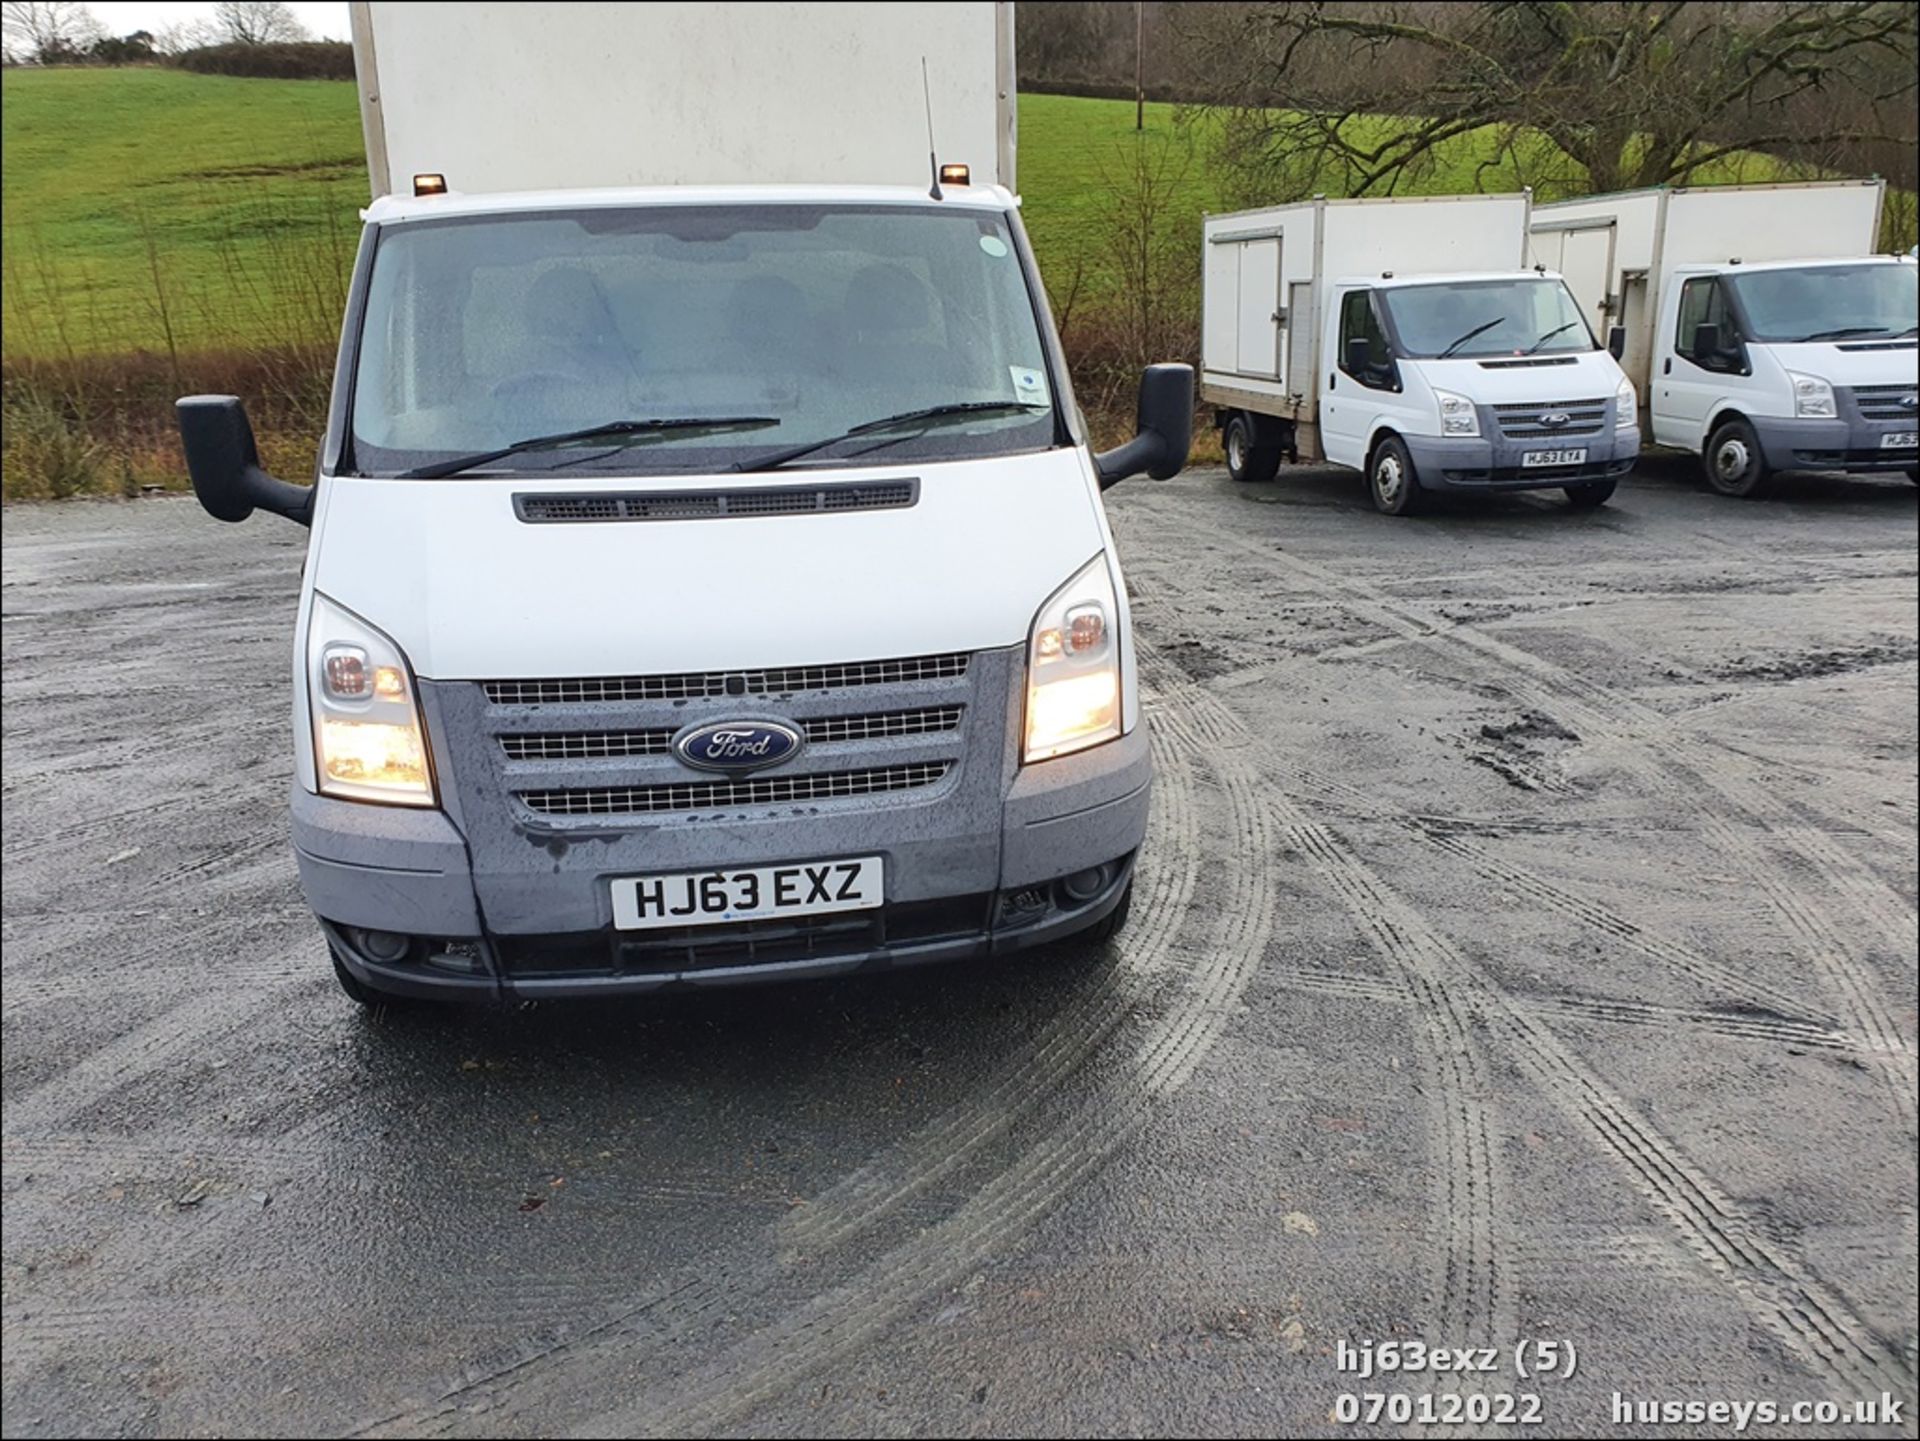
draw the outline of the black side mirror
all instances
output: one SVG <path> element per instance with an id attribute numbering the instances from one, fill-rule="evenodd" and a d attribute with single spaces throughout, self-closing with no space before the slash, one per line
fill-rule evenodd
<path id="1" fill-rule="evenodd" d="M 1616 325 L 1610 328 L 1608 335 L 1607 348 L 1612 357 L 1618 361 L 1623 357 L 1626 340 L 1626 331 L 1624 326 Z"/>
<path id="2" fill-rule="evenodd" d="M 310 525 L 315 489 L 282 481 L 261 470 L 255 440 L 241 400 L 233 396 L 201 395 L 181 398 L 176 404 L 177 418 L 188 468 L 197 497 L 209 514 L 222 521 L 237 522 L 247 519 L 256 507 L 274 512 L 303 525 Z"/>
<path id="3" fill-rule="evenodd" d="M 1352 336 L 1347 339 L 1345 346 L 1345 367 L 1349 373 L 1359 377 L 1366 374 L 1373 368 L 1370 339 L 1364 336 Z"/>
<path id="4" fill-rule="evenodd" d="M 1185 466 L 1190 452 L 1194 396 L 1194 371 L 1186 364 L 1154 364 L 1144 370 L 1139 391 L 1136 436 L 1115 449 L 1094 456 L 1102 490 L 1142 471 L 1161 481 L 1173 477 Z"/>
<path id="5" fill-rule="evenodd" d="M 1696 327 L 1693 350 L 1696 356 L 1707 358 L 1717 358 L 1723 355 L 1720 327 L 1714 323 L 1702 323 Z"/>

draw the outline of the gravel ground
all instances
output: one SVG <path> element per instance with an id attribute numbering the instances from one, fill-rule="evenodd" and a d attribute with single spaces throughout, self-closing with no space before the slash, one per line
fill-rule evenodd
<path id="1" fill-rule="evenodd" d="M 1428 1392 L 1460 1406 L 1537 1393 L 1542 1434 L 1620 1434 L 1611 1401 L 1910 1400 L 1904 1422 L 1832 1433 L 1912 1436 L 1916 1353 L 1916 505 L 1912 486 L 1804 477 L 1761 504 L 1708 497 L 1676 462 L 1651 462 L 1599 513 L 1516 497 L 1396 522 L 1372 514 L 1358 478 L 1315 470 L 1240 489 L 1209 470 L 1110 497 L 1135 596 L 1159 764 L 1154 823 L 1130 926 L 1119 940 L 996 965 L 625 1006 L 365 1017 L 337 994 L 287 847 L 285 667 L 304 533 L 270 518 L 221 528 L 183 499 L 8 509 L 4 545 L 4 1428 L 7 1435 L 1203 1432 L 1413 1434 L 1405 1425 L 1335 1426 L 1342 1392 Z M 1369 1338 L 1492 1350 L 1504 1375 L 1342 1377 L 1335 1348 Z M 1516 1380 L 1513 1348 L 1536 1338 L 1572 1343 L 1575 1374 Z"/>

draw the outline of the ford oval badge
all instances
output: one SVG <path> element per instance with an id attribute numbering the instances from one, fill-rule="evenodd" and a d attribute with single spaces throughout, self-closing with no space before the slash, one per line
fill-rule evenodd
<path id="1" fill-rule="evenodd" d="M 1540 417 L 1540 424 L 1548 427 L 1559 428 L 1571 423 L 1572 417 L 1567 411 L 1555 411 L 1544 414 Z"/>
<path id="2" fill-rule="evenodd" d="M 701 725 L 682 732 L 673 741 L 673 752 L 687 765 L 704 770 L 739 773 L 770 767 L 793 757 L 803 745 L 802 733 L 787 725 L 770 721 L 731 721 Z"/>

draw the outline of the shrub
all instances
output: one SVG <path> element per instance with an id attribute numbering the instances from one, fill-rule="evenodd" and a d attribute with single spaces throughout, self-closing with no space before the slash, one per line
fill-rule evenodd
<path id="1" fill-rule="evenodd" d="M 99 488 L 107 449 L 91 435 L 83 417 L 57 398 L 30 385 L 9 385 L 4 396 L 4 426 L 0 428 L 0 470 L 7 499 L 42 497 L 63 499 Z"/>
<path id="2" fill-rule="evenodd" d="M 355 77 L 352 45 L 346 42 L 320 41 L 251 44 L 231 43 L 195 48 L 170 59 L 172 64 L 197 73 L 257 78 L 351 80 Z"/>

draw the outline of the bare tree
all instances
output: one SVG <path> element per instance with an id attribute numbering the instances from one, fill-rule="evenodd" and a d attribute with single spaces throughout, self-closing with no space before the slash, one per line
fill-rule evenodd
<path id="1" fill-rule="evenodd" d="M 1518 169 L 1537 168 L 1548 189 L 1580 193 L 1688 181 L 1703 167 L 1743 149 L 1809 156 L 1846 144 L 1913 143 L 1917 7 L 1902 0 L 1738 4 L 1725 0 L 1593 0 L 1589 3 L 1500 0 L 1484 4 L 1298 2 L 1195 9 L 1205 31 L 1192 36 L 1215 76 L 1228 77 L 1236 107 L 1224 151 L 1274 199 L 1337 187 L 1353 194 L 1388 193 L 1436 162 L 1452 140 L 1490 129 L 1499 159 Z"/>
<path id="2" fill-rule="evenodd" d="M 5 0 L 0 9 L 0 30 L 7 55 L 17 61 L 44 64 L 69 62 L 82 58 L 93 43 L 106 33 L 85 4 L 69 0 Z"/>
<path id="3" fill-rule="evenodd" d="M 277 0 L 223 0 L 214 6 L 214 23 L 222 39 L 228 42 L 251 45 L 307 41 L 312 37 L 287 5 Z"/>
<path id="4" fill-rule="evenodd" d="M 177 56 L 191 50 L 219 43 L 223 36 L 211 23 L 203 19 L 193 19 L 163 26 L 156 32 L 154 46 L 156 53 L 169 57 Z"/>

